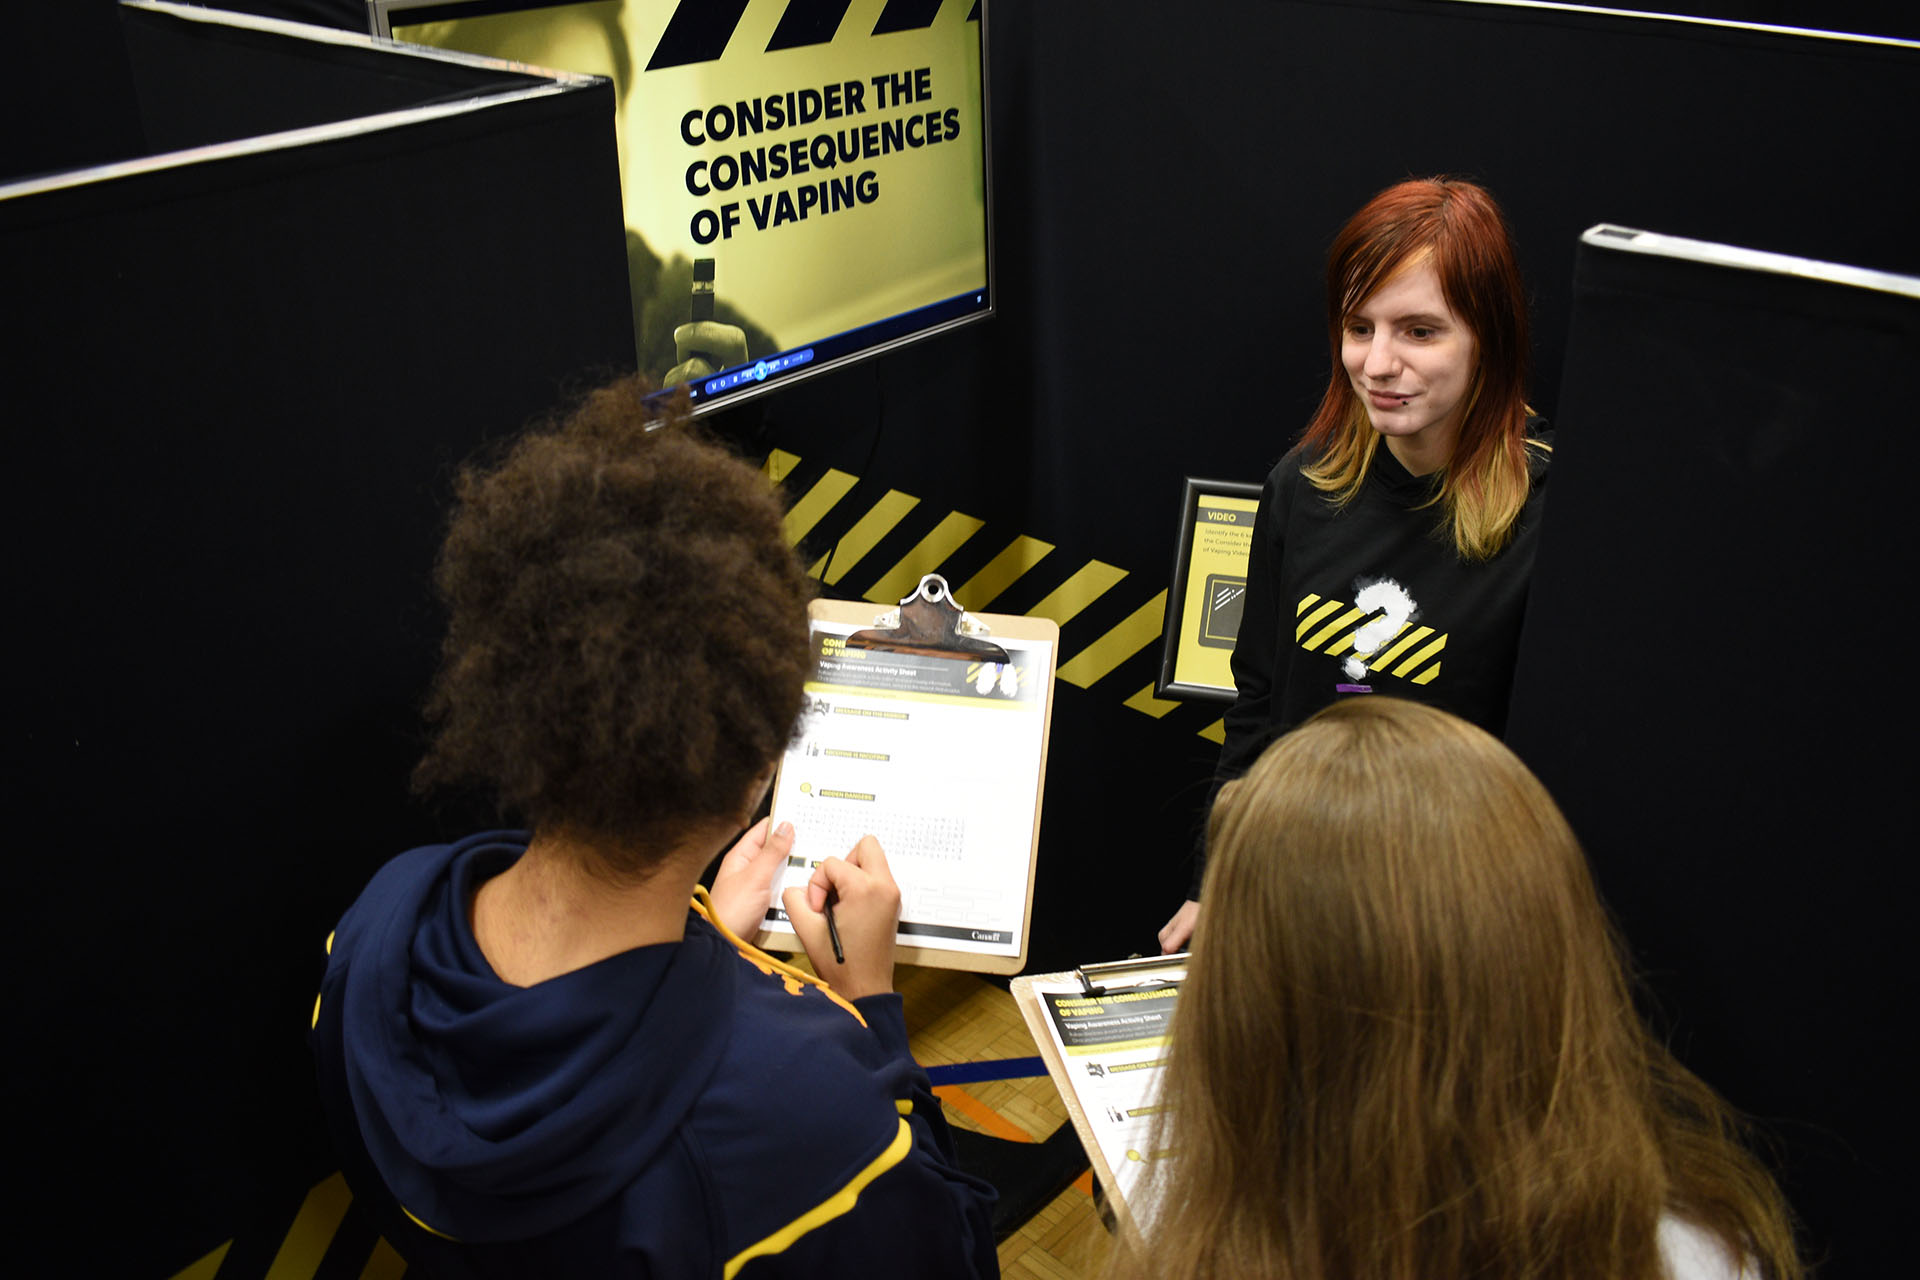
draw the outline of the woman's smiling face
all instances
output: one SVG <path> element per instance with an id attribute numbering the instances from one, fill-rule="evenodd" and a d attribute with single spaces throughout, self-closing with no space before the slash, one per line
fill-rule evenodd
<path id="1" fill-rule="evenodd" d="M 1477 344 L 1472 333 L 1448 307 L 1432 262 L 1422 259 L 1398 273 L 1346 317 L 1342 341 L 1342 361 L 1356 393 L 1366 407 L 1372 427 L 1383 436 L 1395 457 L 1413 474 L 1424 476 L 1447 465 L 1464 416 L 1477 365 Z"/>

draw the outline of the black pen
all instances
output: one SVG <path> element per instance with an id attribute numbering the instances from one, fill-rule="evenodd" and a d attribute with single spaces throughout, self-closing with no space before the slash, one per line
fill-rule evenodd
<path id="1" fill-rule="evenodd" d="M 836 926 L 834 907 L 837 897 L 837 889 L 830 889 L 825 901 L 824 913 L 834 957 L 836 964 L 845 964 L 845 957 L 842 942 Z"/>

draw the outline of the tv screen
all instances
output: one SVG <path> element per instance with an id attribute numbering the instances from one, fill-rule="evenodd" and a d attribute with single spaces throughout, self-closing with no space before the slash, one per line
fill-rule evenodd
<path id="1" fill-rule="evenodd" d="M 992 314 L 984 0 L 892 0 L 878 8 L 840 4 L 749 5 L 745 0 L 368 0 L 375 35 L 568 71 L 604 75 L 613 80 L 638 367 L 665 387 L 686 382 L 698 413 Z"/>

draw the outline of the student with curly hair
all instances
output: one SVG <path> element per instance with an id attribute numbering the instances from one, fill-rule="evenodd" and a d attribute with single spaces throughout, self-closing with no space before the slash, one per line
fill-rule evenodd
<path id="1" fill-rule="evenodd" d="M 400 855 L 377 874 L 333 934 L 312 1033 L 328 1120 L 351 1187 L 401 1254 L 433 1277 L 997 1275 L 988 1188 L 958 1171 L 939 1105 L 910 1053 L 891 970 L 899 897 L 881 847 L 869 837 L 783 900 L 822 982 L 750 947 L 793 837 L 759 822 L 721 860 L 709 896 L 698 880 L 757 807 L 801 707 L 810 585 L 781 532 L 781 509 L 767 481 L 745 462 L 648 402 L 646 384 L 632 379 L 592 393 L 569 416 L 528 433 L 496 465 L 465 470 L 435 579 L 451 616 L 428 712 L 437 729 L 417 782 L 483 784 L 528 830 L 489 832 Z M 831 890 L 846 961 L 833 960 L 823 910 Z"/>
<path id="2" fill-rule="evenodd" d="M 1211 817 L 1207 901 L 1171 1035 L 1152 1165 L 1135 1199 L 1145 1236 L 1118 1251 L 1114 1280 L 1790 1280 L 1801 1274 L 1787 1210 L 1771 1177 L 1745 1148 L 1729 1108 L 1650 1035 L 1635 1011 L 1623 958 L 1574 835 L 1541 783 L 1491 735 L 1442 711 L 1386 696 L 1336 702 L 1269 747 L 1243 778 L 1224 787 Z"/>

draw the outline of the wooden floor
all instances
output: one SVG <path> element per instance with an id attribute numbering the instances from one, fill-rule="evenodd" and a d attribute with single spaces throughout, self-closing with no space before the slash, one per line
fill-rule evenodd
<path id="1" fill-rule="evenodd" d="M 977 975 L 958 971 L 900 966 L 895 982 L 903 996 L 910 1039 L 917 1060 L 924 1066 L 1033 1057 L 1039 1052 L 1010 993 Z M 999 1247 L 1003 1276 L 1035 1280 L 1094 1280 L 1102 1271 L 1110 1239 L 1093 1205 L 1091 1175 L 1085 1175 Z M 1017 1141 L 1041 1141 L 1066 1121 L 1066 1110 L 1050 1077 L 1045 1076 L 936 1087 L 950 1124 Z"/>

